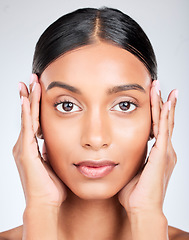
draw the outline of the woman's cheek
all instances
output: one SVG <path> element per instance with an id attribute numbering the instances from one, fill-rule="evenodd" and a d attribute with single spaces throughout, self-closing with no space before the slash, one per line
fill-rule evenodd
<path id="1" fill-rule="evenodd" d="M 133 143 L 138 141 L 139 142 L 143 143 L 144 141 L 147 142 L 150 133 L 151 125 L 151 117 L 150 110 L 148 107 L 147 109 L 141 110 L 135 113 L 128 114 L 128 116 L 117 117 L 113 119 L 113 123 L 114 127 L 112 128 L 114 131 L 114 135 L 117 136 L 121 137 L 121 139 L 125 139 L 128 142 Z"/>
<path id="2" fill-rule="evenodd" d="M 49 156 L 53 158 L 54 159 L 59 159 L 60 157 L 64 157 L 63 158 L 71 152 L 73 151 L 73 147 L 75 144 L 77 134 L 75 128 L 69 124 L 68 125 L 63 122 L 65 121 L 59 121 L 51 119 L 52 120 L 47 120 L 43 127 L 44 137 Z"/>
<path id="3" fill-rule="evenodd" d="M 147 108 L 148 111 L 141 111 L 140 114 L 135 114 L 135 116 L 126 118 L 119 121 L 119 123 L 114 128 L 114 136 L 116 136 L 116 141 L 119 148 L 120 148 L 119 151 L 126 154 L 129 158 L 130 159 L 137 159 L 141 159 L 142 156 L 144 156 L 146 150 L 147 144 L 149 138 L 151 126 L 151 117 L 150 112 Z"/>
<path id="4" fill-rule="evenodd" d="M 122 126 L 122 131 L 119 132 L 119 139 L 117 136 L 117 144 L 119 147 L 118 152 L 119 150 L 120 158 L 120 167 L 121 165 L 120 172 L 121 170 L 120 176 L 125 176 L 124 182 L 125 184 L 129 182 L 138 172 L 141 167 L 144 163 L 146 158 L 147 150 L 147 144 L 151 126 L 151 121 L 144 117 L 145 121 L 140 121 L 137 119 L 132 119 L 125 121 L 126 125 Z"/>
<path id="5" fill-rule="evenodd" d="M 50 161 L 55 159 L 55 160 L 65 156 L 60 156 L 64 153 L 66 154 L 65 150 L 69 151 L 70 142 L 72 142 L 73 141 L 71 131 L 72 133 L 72 128 L 66 124 L 66 121 L 63 121 L 63 119 L 55 114 L 49 106 L 45 103 L 43 103 L 41 109 L 41 126 L 43 135 L 47 150 L 48 157 Z"/>

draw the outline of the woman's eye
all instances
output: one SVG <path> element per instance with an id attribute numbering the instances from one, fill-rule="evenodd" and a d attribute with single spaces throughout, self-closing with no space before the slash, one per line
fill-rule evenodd
<path id="1" fill-rule="evenodd" d="M 77 105 L 72 102 L 68 101 L 63 101 L 65 102 L 62 102 L 55 104 L 56 109 L 61 112 L 63 113 L 67 113 L 74 112 L 80 110 L 80 109 Z"/>
<path id="2" fill-rule="evenodd" d="M 113 107 L 113 110 L 124 112 L 130 112 L 134 111 L 137 107 L 136 104 L 133 103 L 128 101 L 124 101 L 122 102 L 121 102 Z"/>

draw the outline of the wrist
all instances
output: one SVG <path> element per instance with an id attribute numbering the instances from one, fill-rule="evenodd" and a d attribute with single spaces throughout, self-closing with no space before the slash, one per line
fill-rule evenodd
<path id="1" fill-rule="evenodd" d="M 29 206 L 31 207 L 26 207 L 26 208 L 23 215 L 23 240 L 28 240 L 33 239 L 38 240 L 46 240 L 57 239 L 58 233 L 57 234 L 58 216 L 59 210 L 57 207 L 41 206 Z"/>
<path id="2" fill-rule="evenodd" d="M 135 214 L 131 214 L 129 218 L 131 225 L 131 229 L 133 237 L 133 239 L 141 240 L 145 239 L 146 240 L 150 239 L 159 240 L 168 240 L 168 222 L 163 212 L 142 212 Z"/>
<path id="3" fill-rule="evenodd" d="M 53 216 L 53 218 L 56 218 L 57 217 L 59 212 L 59 208 L 57 207 L 42 205 L 43 206 L 36 205 L 38 206 L 33 205 L 31 206 L 26 206 L 25 211 L 24 209 L 23 220 L 24 220 L 30 217 L 35 217 L 35 215 L 39 215 L 39 213 L 41 217 L 43 216 L 50 215 L 48 216 Z"/>

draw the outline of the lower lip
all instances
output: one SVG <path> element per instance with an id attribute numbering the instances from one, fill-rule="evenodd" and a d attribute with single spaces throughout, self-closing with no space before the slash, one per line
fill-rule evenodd
<path id="1" fill-rule="evenodd" d="M 104 166 L 98 167 L 80 166 L 76 166 L 80 173 L 89 178 L 101 178 L 107 175 L 114 169 L 115 165 L 108 165 Z"/>

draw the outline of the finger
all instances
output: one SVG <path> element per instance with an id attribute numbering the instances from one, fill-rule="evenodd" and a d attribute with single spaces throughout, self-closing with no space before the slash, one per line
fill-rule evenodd
<path id="1" fill-rule="evenodd" d="M 171 107 L 171 101 L 167 101 L 167 102 L 163 104 L 161 113 L 160 117 L 159 130 L 157 140 L 155 146 L 157 148 L 164 154 L 167 152 L 167 147 L 169 136 L 169 129 L 168 125 L 169 121 L 169 115 Z"/>
<path id="2" fill-rule="evenodd" d="M 27 86 L 26 87 L 25 83 L 21 82 L 19 82 L 19 94 L 21 99 L 21 96 L 27 97 L 28 99 L 29 95 L 29 94 Z"/>
<path id="3" fill-rule="evenodd" d="M 31 74 L 29 86 L 30 94 L 32 91 L 35 83 L 39 83 L 38 78 L 39 77 L 35 74 Z"/>
<path id="4" fill-rule="evenodd" d="M 22 96 L 21 98 L 22 114 L 22 123 L 21 132 L 23 143 L 24 144 L 29 144 L 33 141 L 34 135 L 32 126 L 32 122 L 30 112 L 30 104 L 28 98 Z"/>
<path id="5" fill-rule="evenodd" d="M 36 83 L 39 83 L 38 78 L 38 76 L 36 74 L 32 74 L 30 78 L 29 89 L 29 99 L 31 104 L 32 98 L 32 94 L 35 87 Z"/>
<path id="6" fill-rule="evenodd" d="M 161 111 L 164 103 L 163 100 L 161 96 L 161 90 L 160 92 L 160 109 Z"/>
<path id="7" fill-rule="evenodd" d="M 19 93 L 21 101 L 21 106 L 23 103 L 23 97 L 24 97 L 28 98 L 29 94 L 27 87 L 25 84 L 26 83 L 20 82 L 19 83 Z M 21 143 L 22 135 L 22 127 L 17 141 L 13 149 L 13 154 L 14 156 L 18 154 L 19 150 L 20 150 L 19 147 L 18 148 L 20 141 Z M 22 119 L 23 111 L 23 107 L 21 113 L 21 117 Z"/>
<path id="8" fill-rule="evenodd" d="M 33 86 L 30 100 L 31 115 L 32 121 L 33 126 L 34 134 L 36 134 L 39 127 L 39 118 L 40 106 L 41 90 L 40 84 L 35 82 Z"/>
<path id="9" fill-rule="evenodd" d="M 172 136 L 174 125 L 175 109 L 177 101 L 178 95 L 178 91 L 179 90 L 175 89 L 172 91 L 171 92 L 168 97 L 168 101 L 171 101 L 171 108 L 169 116 L 169 134 L 171 138 Z"/>
<path id="10" fill-rule="evenodd" d="M 160 81 L 156 80 L 154 82 L 153 80 L 151 91 L 151 101 L 152 117 L 152 125 L 153 133 L 155 137 L 156 138 L 157 138 L 159 126 L 160 112 L 161 111 L 160 106 L 160 87 L 159 82 Z"/>

